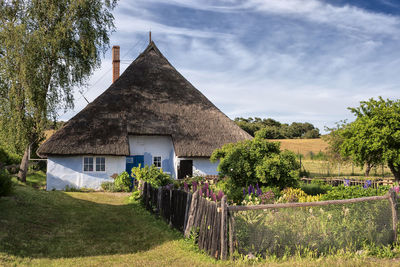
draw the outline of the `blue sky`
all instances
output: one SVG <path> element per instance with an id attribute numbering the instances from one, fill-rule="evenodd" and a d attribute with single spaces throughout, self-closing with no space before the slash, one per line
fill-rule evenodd
<path id="1" fill-rule="evenodd" d="M 122 71 L 144 50 L 148 43 L 148 31 L 152 30 L 152 37 L 161 51 L 184 76 L 230 118 L 241 117 L 270 117 L 282 122 L 311 122 L 323 131 L 325 126 L 332 127 L 337 122 L 344 119 L 353 120 L 353 116 L 346 108 L 358 106 L 360 101 L 379 96 L 394 99 L 400 98 L 400 1 L 390 0 L 347 1 L 343 0 L 227 0 L 216 1 L 206 0 L 144 0 L 122 1 L 114 12 L 116 29 L 111 38 L 111 45 L 121 45 Z M 86 106 L 86 102 L 77 91 L 82 89 L 86 98 L 91 102 L 111 85 L 111 54 L 109 50 L 105 56 L 99 69 L 94 72 L 87 88 L 77 88 L 75 95 L 75 109 L 59 115 L 61 120 L 69 119 Z"/>

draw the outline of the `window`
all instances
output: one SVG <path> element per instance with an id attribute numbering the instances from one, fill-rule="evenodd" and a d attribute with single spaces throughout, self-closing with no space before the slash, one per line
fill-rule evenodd
<path id="1" fill-rule="evenodd" d="M 96 171 L 100 171 L 104 172 L 105 170 L 105 158 L 103 157 L 96 157 Z"/>
<path id="2" fill-rule="evenodd" d="M 155 156 L 153 159 L 153 165 L 158 168 L 161 168 L 162 167 L 161 160 L 161 156 Z"/>
<path id="3" fill-rule="evenodd" d="M 84 157 L 84 171 L 87 172 L 93 171 L 93 157 Z"/>
<path id="4" fill-rule="evenodd" d="M 94 172 L 92 171 L 100 172 L 104 172 L 105 170 L 105 157 L 84 157 L 83 160 L 83 171 L 86 172 Z M 94 167 L 94 162 L 95 164 L 95 170 Z"/>

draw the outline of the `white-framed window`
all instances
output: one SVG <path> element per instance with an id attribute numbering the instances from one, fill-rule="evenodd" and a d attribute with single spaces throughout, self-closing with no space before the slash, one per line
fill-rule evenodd
<path id="1" fill-rule="evenodd" d="M 105 157 L 96 157 L 96 171 L 99 172 L 104 172 L 105 170 Z"/>
<path id="2" fill-rule="evenodd" d="M 84 157 L 84 166 L 83 171 L 86 172 L 92 172 L 93 170 L 93 157 Z"/>
<path id="3" fill-rule="evenodd" d="M 153 165 L 158 168 L 161 168 L 162 166 L 162 161 L 161 156 L 154 156 L 153 159 Z"/>
<path id="4" fill-rule="evenodd" d="M 104 172 L 105 170 L 105 157 L 84 157 L 83 160 L 83 171 L 86 172 L 95 172 L 93 171 L 100 172 Z"/>

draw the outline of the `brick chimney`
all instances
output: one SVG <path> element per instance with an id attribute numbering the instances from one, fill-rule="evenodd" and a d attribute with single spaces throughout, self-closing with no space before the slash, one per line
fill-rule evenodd
<path id="1" fill-rule="evenodd" d="M 112 55 L 113 73 L 113 83 L 119 78 L 120 72 L 120 46 L 113 46 L 112 49 Z"/>

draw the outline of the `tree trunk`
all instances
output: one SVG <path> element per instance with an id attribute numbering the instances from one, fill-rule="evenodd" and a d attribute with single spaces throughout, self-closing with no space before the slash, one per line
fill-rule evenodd
<path id="1" fill-rule="evenodd" d="M 18 174 L 18 179 L 23 182 L 26 183 L 26 177 L 28 169 L 28 164 L 29 148 L 29 144 L 25 150 L 23 158 L 22 158 Z"/>
<path id="2" fill-rule="evenodd" d="M 388 162 L 388 166 L 390 169 L 395 178 L 396 181 L 400 181 L 400 167 L 396 166 L 394 166 L 393 162 Z"/>
<path id="3" fill-rule="evenodd" d="M 372 168 L 372 164 L 368 163 L 366 163 L 365 176 L 368 177 L 371 169 Z"/>

